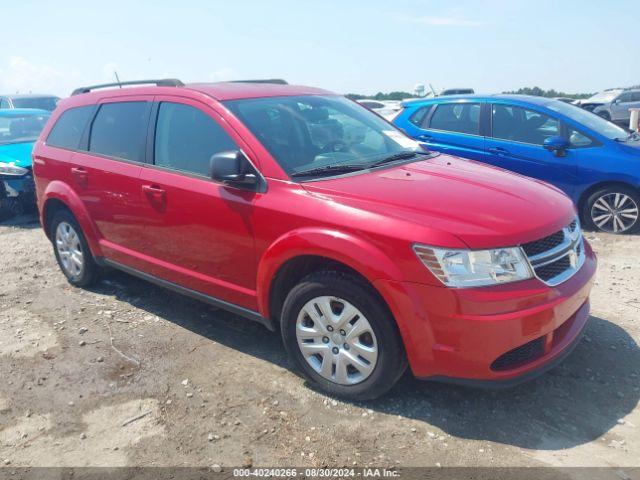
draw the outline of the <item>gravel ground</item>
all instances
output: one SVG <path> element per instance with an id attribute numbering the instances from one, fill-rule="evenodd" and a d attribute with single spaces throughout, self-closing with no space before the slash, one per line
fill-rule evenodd
<path id="1" fill-rule="evenodd" d="M 407 375 L 391 393 L 378 401 L 356 404 L 336 400 L 311 390 L 300 377 L 290 371 L 279 337 L 261 326 L 120 273 L 112 273 L 90 291 L 70 287 L 57 267 L 50 245 L 33 217 L 21 217 L 0 225 L 0 465 L 15 466 L 249 466 L 585 466 L 640 466 L 640 348 L 640 294 L 639 237 L 587 234 L 600 259 L 599 277 L 592 296 L 592 315 L 584 340 L 561 366 L 534 381 L 507 391 L 491 392 L 418 381 Z"/>

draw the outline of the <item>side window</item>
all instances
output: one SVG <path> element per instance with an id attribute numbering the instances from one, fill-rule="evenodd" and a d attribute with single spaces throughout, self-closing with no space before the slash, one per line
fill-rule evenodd
<path id="1" fill-rule="evenodd" d="M 415 125 L 422 128 L 423 127 L 423 123 L 429 112 L 432 106 L 427 106 L 419 108 L 409 117 L 409 121 Z"/>
<path id="2" fill-rule="evenodd" d="M 588 137 L 577 130 L 573 129 L 569 129 L 568 132 L 570 146 L 576 148 L 581 148 L 588 147 L 594 145 L 594 141 Z"/>
<path id="3" fill-rule="evenodd" d="M 119 102 L 117 103 L 106 103 L 101 105 L 91 127 L 91 134 L 89 138 L 89 151 L 112 157 L 139 162 L 144 161 L 144 147 L 147 135 L 148 102 Z"/>
<path id="4" fill-rule="evenodd" d="M 519 107 L 507 105 L 495 104 L 492 108 L 492 134 L 493 138 L 537 145 L 542 145 L 546 138 L 560 135 L 560 124 L 558 120 L 540 112 Z"/>
<path id="5" fill-rule="evenodd" d="M 480 103 L 451 103 L 437 105 L 436 109 L 431 118 L 429 128 L 433 129 L 477 135 L 479 134 Z"/>
<path id="6" fill-rule="evenodd" d="M 168 102 L 162 102 L 159 108 L 156 126 L 154 154 L 155 164 L 171 169 L 209 177 L 210 158 L 214 154 L 239 148 L 231 138 L 215 120 L 197 108 L 188 105 Z"/>
<path id="7" fill-rule="evenodd" d="M 640 91 L 635 91 L 631 93 L 631 101 L 636 102 L 640 102 Z"/>
<path id="8" fill-rule="evenodd" d="M 93 105 L 73 108 L 67 110 L 60 116 L 47 137 L 46 143 L 51 146 L 68 149 L 78 149 L 80 140 L 93 109 Z"/>
<path id="9" fill-rule="evenodd" d="M 621 103 L 627 103 L 632 101 L 632 96 L 631 92 L 624 92 L 616 99 Z"/>

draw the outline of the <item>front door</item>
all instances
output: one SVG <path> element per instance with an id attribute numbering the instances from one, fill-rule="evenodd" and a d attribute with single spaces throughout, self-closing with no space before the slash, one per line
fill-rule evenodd
<path id="1" fill-rule="evenodd" d="M 571 196 L 574 190 L 577 179 L 577 159 L 575 151 L 571 149 L 567 149 L 564 156 L 558 156 L 542 147 L 545 138 L 562 135 L 561 122 L 557 119 L 539 111 L 506 104 L 493 104 L 491 110 L 491 135 L 485 139 L 486 159 L 487 163 L 553 184 Z"/>
<path id="2" fill-rule="evenodd" d="M 166 96 L 157 98 L 151 123 L 155 128 L 151 135 L 149 165 L 142 168 L 140 193 L 144 206 L 144 226 L 142 233 L 145 245 L 145 271 L 191 289 L 257 311 L 255 294 L 256 264 L 252 223 L 253 205 L 260 193 L 231 188 L 212 181 L 209 176 L 209 161 L 212 155 L 221 152 L 242 149 L 248 154 L 248 150 L 232 130 L 221 122 L 221 117 L 210 107 L 196 101 Z"/>

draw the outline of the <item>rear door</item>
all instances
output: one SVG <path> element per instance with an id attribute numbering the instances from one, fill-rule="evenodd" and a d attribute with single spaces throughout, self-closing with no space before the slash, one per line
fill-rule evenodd
<path id="1" fill-rule="evenodd" d="M 209 106 L 194 100 L 179 97 L 158 96 L 154 108 L 149 137 L 149 164 L 143 168 L 140 176 L 142 189 L 136 193 L 142 202 L 141 212 L 143 226 L 140 238 L 144 243 L 146 265 L 142 268 L 147 272 L 191 289 L 246 308 L 257 310 L 255 294 L 256 264 L 252 223 L 254 203 L 261 194 L 225 186 L 209 179 L 209 159 L 216 153 L 241 149 L 250 157 L 249 149 L 216 111 Z"/>
<path id="2" fill-rule="evenodd" d="M 483 102 L 469 101 L 465 100 L 448 103 L 437 103 L 420 122 L 418 135 L 413 136 L 418 140 L 427 144 L 430 149 L 453 155 L 484 161 L 484 137 L 481 131 L 481 114 Z"/>
<path id="3" fill-rule="evenodd" d="M 565 136 L 560 120 L 545 113 L 532 108 L 525 108 L 510 104 L 496 103 L 491 106 L 491 134 L 486 139 L 485 145 L 487 154 L 486 158 L 488 163 L 525 175 L 548 182 L 555 185 L 570 195 L 573 193 L 577 179 L 577 158 L 574 149 L 566 149 L 566 156 L 558 157 L 541 146 L 546 138 L 556 136 Z"/>
<path id="4" fill-rule="evenodd" d="M 103 100 L 97 107 L 93 119 L 84 135 L 80 149 L 71 158 L 70 172 L 71 183 L 86 207 L 99 233 L 101 247 L 106 255 L 113 260 L 126 264 L 130 264 L 143 254 L 144 248 L 140 238 L 142 201 L 140 193 L 140 182 L 139 177 L 145 157 L 146 137 L 153 96 L 132 96 Z"/>

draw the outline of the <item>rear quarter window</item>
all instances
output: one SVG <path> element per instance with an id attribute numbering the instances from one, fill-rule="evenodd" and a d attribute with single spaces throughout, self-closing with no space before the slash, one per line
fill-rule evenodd
<path id="1" fill-rule="evenodd" d="M 423 127 L 423 123 L 429 112 L 432 106 L 425 106 L 417 109 L 414 113 L 410 115 L 409 120 L 410 122 L 419 127 Z"/>
<path id="2" fill-rule="evenodd" d="M 63 112 L 54 125 L 46 140 L 46 144 L 51 146 L 73 150 L 79 147 L 80 140 L 92 113 L 94 106 L 84 106 L 72 108 Z"/>

